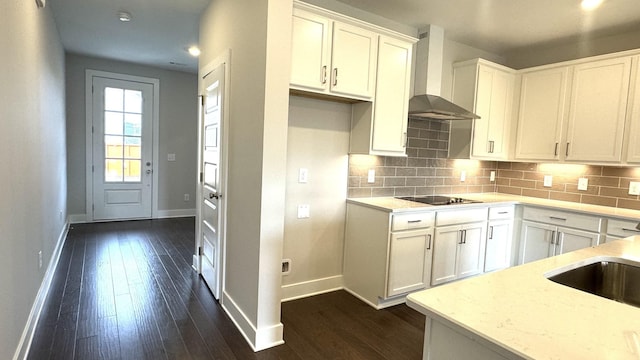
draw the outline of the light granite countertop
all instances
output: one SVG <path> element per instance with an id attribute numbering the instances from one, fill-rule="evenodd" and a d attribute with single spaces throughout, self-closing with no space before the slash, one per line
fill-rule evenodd
<path id="1" fill-rule="evenodd" d="M 548 280 L 544 274 L 578 262 L 588 262 L 592 257 L 603 256 L 619 257 L 640 263 L 640 236 L 636 236 L 584 249 L 425 290 L 408 295 L 406 304 L 429 317 L 462 332 L 482 338 L 485 343 L 505 349 L 519 357 L 528 359 L 640 359 L 640 308 L 635 307 L 583 292 Z"/>
<path id="2" fill-rule="evenodd" d="M 457 204 L 438 206 L 428 205 L 420 203 L 398 199 L 393 197 L 353 198 L 347 199 L 347 202 L 379 209 L 380 210 L 398 213 L 412 211 L 429 210 L 479 206 L 496 205 L 501 203 L 508 204 L 517 204 L 532 205 L 576 212 L 636 220 L 640 219 L 640 211 L 636 210 L 570 202 L 496 193 L 476 193 L 474 194 L 454 194 L 449 196 L 462 198 L 483 202 L 479 204 Z"/>

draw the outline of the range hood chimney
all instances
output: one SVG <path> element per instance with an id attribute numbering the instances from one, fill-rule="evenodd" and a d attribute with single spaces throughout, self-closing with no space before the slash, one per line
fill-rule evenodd
<path id="1" fill-rule="evenodd" d="M 415 96 L 410 99 L 409 104 L 409 118 L 416 119 L 461 120 L 477 119 L 481 117 L 445 99 L 440 96 L 441 89 L 443 62 L 444 36 L 444 30 L 440 27 L 434 25 L 430 25 L 421 31 L 420 38 L 417 44 L 416 51 L 416 62 L 414 88 L 414 92 Z"/>

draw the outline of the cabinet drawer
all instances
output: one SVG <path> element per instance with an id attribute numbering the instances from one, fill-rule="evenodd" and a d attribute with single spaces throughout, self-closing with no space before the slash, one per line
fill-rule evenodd
<path id="1" fill-rule="evenodd" d="M 600 232 L 602 221 L 601 217 L 551 210 L 532 207 L 525 207 L 523 211 L 523 219 L 533 221 L 579 229 L 594 232 Z"/>
<path id="2" fill-rule="evenodd" d="M 489 208 L 489 220 L 510 219 L 514 218 L 514 213 L 515 211 L 514 206 L 502 206 L 500 207 L 493 207 Z"/>
<path id="3" fill-rule="evenodd" d="M 606 234 L 613 235 L 617 237 L 625 237 L 637 235 L 640 235 L 640 231 L 636 228 L 640 223 L 639 221 L 613 219 L 609 219 L 608 221 Z"/>
<path id="4" fill-rule="evenodd" d="M 436 226 L 444 226 L 449 225 L 483 221 L 487 221 L 488 207 L 483 208 L 463 209 L 458 210 L 446 211 L 438 211 L 436 217 Z"/>
<path id="5" fill-rule="evenodd" d="M 395 214 L 392 217 L 392 222 L 391 231 L 400 231 L 404 230 L 425 228 L 433 226 L 434 222 L 435 214 L 434 212 L 416 212 L 418 213 Z"/>

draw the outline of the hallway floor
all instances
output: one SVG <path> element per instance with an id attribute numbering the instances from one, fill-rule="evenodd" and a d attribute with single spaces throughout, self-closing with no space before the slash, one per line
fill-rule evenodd
<path id="1" fill-rule="evenodd" d="M 424 317 L 403 304 L 377 312 L 343 290 L 284 303 L 282 309 L 285 344 L 255 354 L 191 266 L 194 243 L 195 218 L 166 219 L 72 225 L 62 252 L 59 264 L 32 343 L 28 359 L 306 359 L 421 359 Z"/>

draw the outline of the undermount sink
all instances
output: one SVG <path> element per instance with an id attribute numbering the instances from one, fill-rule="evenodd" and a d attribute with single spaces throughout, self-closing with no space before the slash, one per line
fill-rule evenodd
<path id="1" fill-rule="evenodd" d="M 575 289 L 637 307 L 640 307 L 640 263 L 634 262 L 626 259 L 607 257 L 598 257 L 560 269 L 551 272 L 545 275 L 549 280 Z"/>

